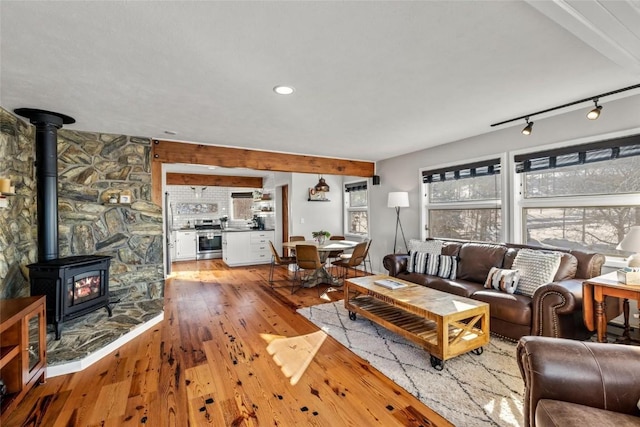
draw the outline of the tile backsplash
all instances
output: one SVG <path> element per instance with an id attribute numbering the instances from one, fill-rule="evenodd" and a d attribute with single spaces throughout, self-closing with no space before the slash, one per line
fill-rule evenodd
<path id="1" fill-rule="evenodd" d="M 231 192 L 245 191 L 250 191 L 254 189 L 246 189 L 212 186 L 203 187 L 199 186 L 194 190 L 191 186 L 181 185 L 166 185 L 166 190 L 173 214 L 173 228 L 176 229 L 189 226 L 193 227 L 196 219 L 212 219 L 216 220 L 225 215 L 231 217 L 230 208 L 230 196 Z M 246 225 L 246 221 L 231 221 L 228 226 L 237 226 Z M 266 221 L 268 227 L 273 227 L 273 215 Z M 274 192 L 265 188 L 265 192 Z M 200 195 L 196 198 L 196 190 Z"/>
<path id="2" fill-rule="evenodd" d="M 180 228 L 186 227 L 188 222 L 193 227 L 195 219 L 212 219 L 216 220 L 224 215 L 229 215 L 229 199 L 230 189 L 227 187 L 217 187 L 213 186 L 203 187 L 195 187 L 200 194 L 200 197 L 196 198 L 196 193 L 190 186 L 180 185 L 167 185 L 166 190 L 173 214 L 173 228 Z M 192 209 L 183 205 L 193 205 Z M 217 209 L 214 209 L 212 205 L 217 205 Z M 204 206 L 197 208 L 199 204 Z"/>

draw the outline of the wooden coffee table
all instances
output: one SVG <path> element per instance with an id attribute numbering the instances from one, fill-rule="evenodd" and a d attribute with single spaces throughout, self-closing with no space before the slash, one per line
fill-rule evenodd
<path id="1" fill-rule="evenodd" d="M 344 285 L 345 299 L 345 307 L 349 312 L 350 319 L 355 321 L 357 313 L 417 343 L 430 353 L 431 365 L 438 370 L 442 370 L 446 360 L 470 351 L 477 355 L 482 354 L 482 346 L 489 342 L 489 304 L 432 289 L 385 275 L 375 275 L 348 279 Z M 406 286 L 393 290 L 374 283 L 381 280 L 389 280 Z"/>

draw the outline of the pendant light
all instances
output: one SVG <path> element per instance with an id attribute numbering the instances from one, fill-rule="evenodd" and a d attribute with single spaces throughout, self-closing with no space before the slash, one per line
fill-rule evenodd
<path id="1" fill-rule="evenodd" d="M 315 186 L 314 189 L 319 192 L 328 192 L 330 191 L 330 187 L 328 186 L 326 182 L 322 176 L 320 176 L 319 181 Z"/>

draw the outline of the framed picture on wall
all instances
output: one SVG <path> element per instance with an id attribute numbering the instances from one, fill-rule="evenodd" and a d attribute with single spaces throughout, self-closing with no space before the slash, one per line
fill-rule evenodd
<path id="1" fill-rule="evenodd" d="M 315 190 L 316 189 L 312 187 L 310 188 L 309 189 L 309 196 L 308 200 L 311 201 L 315 201 L 326 200 L 325 197 L 324 192 L 319 191 Z"/>

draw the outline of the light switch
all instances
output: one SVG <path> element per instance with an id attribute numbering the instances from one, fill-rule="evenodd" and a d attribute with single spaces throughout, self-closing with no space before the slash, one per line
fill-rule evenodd
<path id="1" fill-rule="evenodd" d="M 304 218 L 300 218 L 300 223 L 303 224 L 304 224 L 305 220 L 304 222 Z"/>

